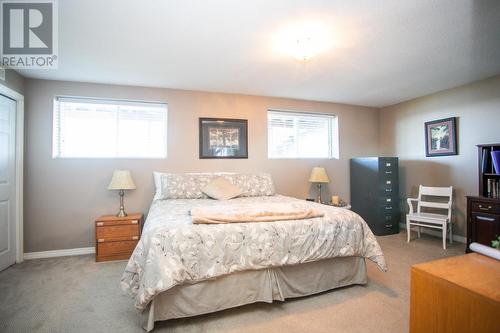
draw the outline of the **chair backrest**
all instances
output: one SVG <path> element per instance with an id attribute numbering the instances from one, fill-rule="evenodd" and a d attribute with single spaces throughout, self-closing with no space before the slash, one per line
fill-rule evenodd
<path id="1" fill-rule="evenodd" d="M 440 209 L 447 210 L 447 214 L 442 214 L 447 216 L 451 222 L 452 198 L 453 186 L 447 187 L 431 187 L 420 185 L 419 188 L 419 192 L 417 210 L 419 214 L 422 207 Z M 432 202 L 434 201 L 424 201 L 422 197 L 426 197 L 427 200 L 427 197 L 444 197 L 448 198 L 448 201 Z"/>

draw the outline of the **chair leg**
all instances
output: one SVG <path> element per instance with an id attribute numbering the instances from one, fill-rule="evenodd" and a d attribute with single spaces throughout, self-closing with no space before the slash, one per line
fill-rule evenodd
<path id="1" fill-rule="evenodd" d="M 452 225 L 450 221 L 449 226 L 449 230 L 450 244 L 454 243 L 453 242 L 453 238 L 452 240 L 453 235 L 452 230 Z"/>
<path id="2" fill-rule="evenodd" d="M 418 226 L 417 233 L 418 238 L 421 238 L 421 228 L 422 227 Z"/>
<path id="3" fill-rule="evenodd" d="M 410 220 L 408 216 L 406 218 L 406 223 L 407 237 L 407 241 L 409 244 L 410 240 Z"/>
<path id="4" fill-rule="evenodd" d="M 447 224 L 445 224 L 447 223 L 443 224 L 442 234 L 443 248 L 445 251 L 446 249 L 446 244 L 447 228 Z"/>

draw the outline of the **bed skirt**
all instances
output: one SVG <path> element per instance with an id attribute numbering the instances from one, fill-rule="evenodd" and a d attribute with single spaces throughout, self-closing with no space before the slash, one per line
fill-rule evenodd
<path id="1" fill-rule="evenodd" d="M 218 311 L 256 302 L 266 302 L 271 303 L 276 300 L 283 301 L 287 298 L 306 296 L 336 288 L 356 284 L 365 284 L 367 280 L 365 261 L 363 257 L 338 257 L 304 264 L 251 271 L 240 272 L 215 279 L 191 284 L 180 285 L 158 294 L 149 305 L 147 320 L 144 328 L 149 332 L 153 330 L 155 321 L 194 316 Z"/>

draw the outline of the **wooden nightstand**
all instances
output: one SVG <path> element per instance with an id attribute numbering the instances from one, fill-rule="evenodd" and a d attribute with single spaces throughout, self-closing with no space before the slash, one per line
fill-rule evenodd
<path id="1" fill-rule="evenodd" d="M 141 235 L 143 214 L 137 213 L 135 214 L 131 214 L 125 217 L 119 217 L 112 215 L 100 216 L 95 222 L 96 248 L 96 262 L 113 260 L 128 259 L 132 253 L 139 240 Z"/>

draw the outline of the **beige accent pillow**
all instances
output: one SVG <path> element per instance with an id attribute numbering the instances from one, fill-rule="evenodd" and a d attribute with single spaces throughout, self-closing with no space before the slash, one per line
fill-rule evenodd
<path id="1" fill-rule="evenodd" d="M 201 191 L 212 198 L 219 200 L 228 200 L 239 196 L 244 192 L 240 188 L 234 185 L 223 177 L 218 177 L 207 184 Z"/>

